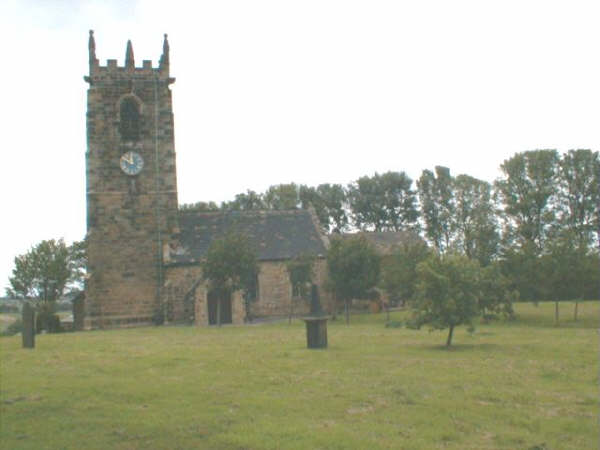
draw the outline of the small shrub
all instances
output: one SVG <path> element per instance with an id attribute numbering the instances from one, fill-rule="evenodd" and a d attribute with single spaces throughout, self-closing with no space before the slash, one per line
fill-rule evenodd
<path id="1" fill-rule="evenodd" d="M 42 312 L 38 312 L 36 319 L 36 333 L 39 334 L 43 329 L 49 333 L 58 333 L 63 331 L 60 321 L 59 316 L 51 311 L 45 310 L 40 311 Z"/>
<path id="2" fill-rule="evenodd" d="M 389 321 L 391 322 L 387 322 L 385 325 L 386 328 L 400 328 L 404 325 L 402 321 Z"/>

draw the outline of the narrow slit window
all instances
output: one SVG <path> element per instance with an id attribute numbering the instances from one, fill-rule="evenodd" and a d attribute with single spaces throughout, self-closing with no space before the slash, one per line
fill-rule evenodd
<path id="1" fill-rule="evenodd" d="M 120 111 L 120 120 L 119 129 L 122 140 L 127 141 L 138 141 L 140 138 L 140 116 L 138 104 L 133 98 L 126 98 L 121 102 Z"/>

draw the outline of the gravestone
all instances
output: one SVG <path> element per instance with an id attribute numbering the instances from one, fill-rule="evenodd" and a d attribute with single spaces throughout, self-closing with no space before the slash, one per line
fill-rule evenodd
<path id="1" fill-rule="evenodd" d="M 73 331 L 81 331 L 84 329 L 85 301 L 85 294 L 82 290 L 73 300 Z"/>
<path id="2" fill-rule="evenodd" d="M 22 336 L 22 342 L 23 348 L 35 348 L 35 313 L 33 307 L 28 303 L 24 303 L 22 310 L 22 321 L 23 325 Z"/>
<path id="3" fill-rule="evenodd" d="M 317 286 L 313 284 L 311 287 L 311 299 L 310 316 L 302 318 L 306 322 L 307 345 L 308 348 L 327 348 L 328 344 L 327 337 L 327 320 L 330 318 L 323 312 L 320 304 Z"/>

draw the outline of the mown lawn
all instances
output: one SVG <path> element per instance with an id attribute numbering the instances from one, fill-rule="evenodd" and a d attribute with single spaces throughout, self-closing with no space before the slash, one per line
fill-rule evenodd
<path id="1" fill-rule="evenodd" d="M 385 314 L 354 316 L 349 327 L 338 320 L 329 326 L 329 350 L 307 350 L 303 323 L 214 328 L 160 327 L 37 336 L 35 351 L 21 349 L 20 336 L 0 339 L 0 447 L 10 449 L 141 448 L 274 449 L 357 448 L 424 449 L 441 448 L 470 449 L 502 448 L 589 449 L 598 447 L 599 370 L 597 334 L 600 302 L 580 304 L 580 321 L 572 322 L 572 304 L 561 305 L 562 326 L 553 327 L 554 304 L 517 305 L 518 321 L 480 325 L 472 336 L 462 327 L 455 332 L 453 350 L 443 349 L 446 333 L 384 327 Z M 403 313 L 394 313 L 392 318 L 398 320 Z"/>

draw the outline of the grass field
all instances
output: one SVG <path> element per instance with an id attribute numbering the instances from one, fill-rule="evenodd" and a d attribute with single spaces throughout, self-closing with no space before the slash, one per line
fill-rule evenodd
<path id="1" fill-rule="evenodd" d="M 0 338 L 0 447 L 8 449 L 72 449 L 79 448 L 157 449 L 194 448 L 221 449 L 346 449 L 425 449 L 442 448 L 465 449 L 598 449 L 599 370 L 597 334 L 600 302 L 581 303 L 578 323 L 572 322 L 572 304 L 561 305 L 562 326 L 553 327 L 554 304 L 517 304 L 518 321 L 480 325 L 472 336 L 462 327 L 456 330 L 451 351 L 443 348 L 447 332 L 414 331 L 403 328 L 384 328 L 385 314 L 354 316 L 349 327 L 339 320 L 329 326 L 329 349 L 307 350 L 303 323 L 214 328 L 178 327 L 144 328 L 37 336 L 35 351 L 21 349 L 20 336 Z M 394 313 L 393 319 L 400 319 L 403 313 Z"/>

